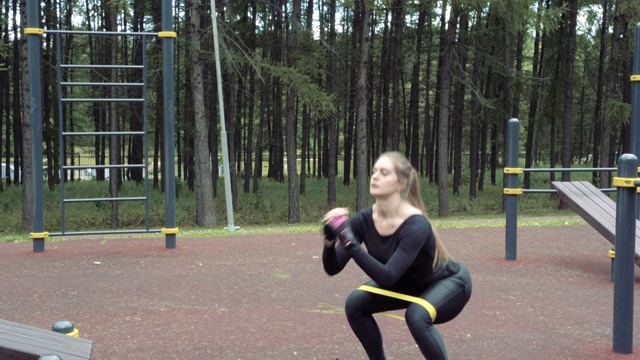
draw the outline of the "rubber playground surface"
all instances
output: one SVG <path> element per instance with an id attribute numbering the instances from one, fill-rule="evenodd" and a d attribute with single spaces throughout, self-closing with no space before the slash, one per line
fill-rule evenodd
<path id="1" fill-rule="evenodd" d="M 365 354 L 349 328 L 343 313 L 343 303 L 346 296 L 368 278 L 353 262 L 337 277 L 329 277 L 322 270 L 321 260 L 322 238 L 318 233 L 243 236 L 240 231 L 236 236 L 208 238 L 177 238 L 177 249 L 166 249 L 163 237 L 138 239 L 105 237 L 46 242 L 44 253 L 33 253 L 31 243 L 0 243 L 0 318 L 49 330 L 56 320 L 67 319 L 72 321 L 82 337 L 93 341 L 93 359 L 366 359 Z M 571 225 L 559 227 L 522 227 L 518 229 L 518 258 L 514 261 L 504 260 L 505 228 L 442 229 L 438 232 L 455 258 L 468 266 L 473 278 L 473 296 L 461 315 L 449 323 L 438 326 L 453 359 L 640 359 L 640 271 L 636 268 L 634 313 L 633 354 L 627 355 L 613 354 L 613 284 L 610 280 L 609 243 L 588 225 Z M 388 359 L 417 359 L 421 356 L 404 322 L 390 316 L 378 315 Z"/>

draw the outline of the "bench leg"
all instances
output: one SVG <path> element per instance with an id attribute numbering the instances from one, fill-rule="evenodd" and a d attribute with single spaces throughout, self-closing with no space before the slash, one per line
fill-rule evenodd
<path id="1" fill-rule="evenodd" d="M 612 282 L 614 282 L 614 272 L 615 266 L 614 268 L 615 260 L 615 246 L 609 250 L 608 254 L 611 260 L 610 280 Z"/>

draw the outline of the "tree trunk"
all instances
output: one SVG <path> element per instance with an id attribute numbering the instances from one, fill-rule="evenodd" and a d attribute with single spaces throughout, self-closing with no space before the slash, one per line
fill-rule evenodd
<path id="1" fill-rule="evenodd" d="M 459 4 L 454 0 L 452 3 L 452 12 L 448 21 L 445 42 L 443 61 L 441 68 L 440 99 L 439 105 L 438 130 L 437 178 L 438 186 L 438 208 L 440 217 L 447 217 L 450 213 L 449 202 L 448 179 L 448 157 L 449 115 L 449 104 L 451 80 L 451 74 L 452 62 L 459 10 Z"/>
<path id="2" fill-rule="evenodd" d="M 305 104 L 302 111 L 302 123 L 301 146 L 301 157 L 300 161 L 301 165 L 300 180 L 300 194 L 305 194 L 306 190 L 306 184 L 307 170 L 310 163 L 309 154 L 310 156 L 310 144 L 311 122 L 311 115 L 307 105 Z M 308 33 L 313 33 L 313 0 L 308 0 L 307 4 L 305 28 Z"/>
<path id="3" fill-rule="evenodd" d="M 327 161 L 327 205 L 331 207 L 336 201 L 336 179 L 338 151 L 338 116 L 337 112 L 339 107 L 337 94 L 336 65 L 337 58 L 335 48 L 336 50 L 336 0 L 329 0 L 329 45 L 327 71 L 327 92 L 335 96 L 334 104 L 336 109 L 330 113 L 328 117 L 328 132 L 327 136 L 328 144 L 328 150 L 326 155 Z"/>
<path id="4" fill-rule="evenodd" d="M 534 81 L 531 87 L 530 99 L 529 104 L 528 121 L 526 130 L 525 157 L 525 168 L 531 168 L 533 164 L 534 145 L 536 129 L 538 102 L 538 97 L 540 89 L 540 85 L 538 81 Z M 539 79 L 541 75 L 542 61 L 542 50 L 540 44 L 541 32 L 539 26 L 536 26 L 534 42 L 534 52 L 532 62 L 532 76 Z M 531 188 L 530 181 L 531 177 L 531 173 L 528 172 L 524 174 L 523 188 Z M 540 19 L 544 0 L 540 0 L 538 7 L 536 18 Z"/>
<path id="5" fill-rule="evenodd" d="M 117 4 L 113 2 L 105 1 L 106 15 L 106 31 L 117 31 L 117 18 L 118 8 Z M 121 165 L 119 149 L 120 151 L 120 136 L 112 134 L 109 138 L 109 165 Z M 110 168 L 109 173 L 110 177 L 109 182 L 109 188 L 110 198 L 117 198 L 120 185 L 120 177 L 121 171 L 117 168 Z M 118 103 L 112 101 L 109 105 L 109 128 L 111 132 L 119 132 L 118 111 Z M 118 65 L 118 39 L 115 35 L 109 37 L 108 41 L 110 53 L 109 58 L 111 64 Z M 118 201 L 111 201 L 111 228 L 119 228 L 118 207 Z M 117 69 L 111 69 L 109 76 L 109 81 L 113 83 L 118 82 L 117 73 Z M 110 87 L 110 98 L 117 98 L 118 96 L 116 87 Z"/>
<path id="6" fill-rule="evenodd" d="M 462 181 L 462 152 L 464 133 L 463 135 L 464 123 L 465 99 L 466 85 L 467 49 L 469 45 L 467 42 L 468 26 L 468 14 L 465 10 L 460 16 L 459 46 L 455 46 L 457 62 L 453 72 L 456 76 L 457 80 L 454 86 L 453 110 L 453 129 L 452 133 L 453 149 L 453 195 L 460 195 L 460 188 Z"/>
<path id="7" fill-rule="evenodd" d="M 481 126 L 480 122 L 481 110 L 481 106 L 478 94 L 480 93 L 481 86 L 480 83 L 480 69 L 482 49 L 480 44 L 475 44 L 473 54 L 472 77 L 471 108 L 470 131 L 469 160 L 469 169 L 470 173 L 469 184 L 469 199 L 476 199 L 477 193 L 479 170 L 479 138 Z M 476 21 L 473 28 L 475 33 L 479 33 L 482 29 L 482 11 L 480 8 L 476 10 Z"/>
<path id="8" fill-rule="evenodd" d="M 249 68 L 249 84 L 247 124 L 246 145 L 246 153 L 244 161 L 244 185 L 243 190 L 246 195 L 250 192 L 250 184 L 252 172 L 252 161 L 254 154 L 253 139 L 254 141 L 254 131 L 255 91 L 255 78 L 256 73 L 253 68 Z M 252 4 L 250 28 L 251 27 L 249 44 L 251 48 L 256 48 L 256 6 L 255 1 L 251 1 Z"/>
<path id="9" fill-rule="evenodd" d="M 439 181 L 438 170 L 439 172 L 438 158 L 440 149 L 442 149 L 438 143 L 439 139 L 439 134 L 440 100 L 442 88 L 442 79 L 444 60 L 444 56 L 446 49 L 447 16 L 450 12 L 446 11 L 449 5 L 448 0 L 443 0 L 441 3 L 441 10 L 439 31 L 438 46 L 439 50 L 436 71 L 436 84 L 434 98 L 433 121 L 432 127 L 433 157 L 433 161 L 432 165 L 435 167 L 433 172 L 435 175 L 434 181 L 437 183 Z M 445 162 L 445 169 L 448 173 L 448 170 Z M 443 149 L 448 151 L 448 146 Z M 445 160 L 447 157 L 445 154 Z"/>
<path id="10" fill-rule="evenodd" d="M 187 0 L 186 9 L 190 14 L 190 25 L 187 33 L 189 43 L 188 52 L 190 56 L 193 74 L 191 83 L 193 96 L 192 101 L 195 123 L 194 141 L 195 163 L 196 220 L 196 224 L 201 227 L 212 227 L 216 225 L 215 205 L 212 190 L 211 178 L 208 135 L 208 130 L 204 99 L 203 68 L 203 62 L 201 56 L 201 48 L 200 33 L 202 32 L 199 5 L 199 0 Z"/>
<path id="11" fill-rule="evenodd" d="M 269 101 L 269 97 L 271 85 L 271 79 L 269 75 L 266 75 L 263 82 L 261 84 L 261 95 L 258 119 L 258 128 L 256 132 L 256 143 L 255 141 L 256 152 L 254 164 L 253 179 L 253 185 L 252 189 L 253 193 L 257 193 L 259 189 L 259 180 L 262 175 L 263 151 L 263 135 L 267 120 L 267 104 Z M 262 55 L 266 58 L 266 53 Z"/>
<path id="12" fill-rule="evenodd" d="M 131 136 L 131 148 L 129 152 L 129 164 L 145 164 L 147 160 L 142 158 L 145 152 L 143 148 L 143 136 Z M 129 105 L 131 110 L 129 114 L 130 131 L 144 131 L 143 104 L 133 103 Z M 134 10 L 133 23 L 133 31 L 136 32 L 144 31 L 145 7 L 145 1 L 139 0 L 135 0 L 133 6 Z M 143 44 L 140 37 L 134 37 L 133 60 L 133 65 L 142 65 L 143 61 L 143 51 L 146 51 L 146 44 Z M 141 184 L 144 179 L 144 173 L 142 168 L 132 168 L 129 170 L 131 180 Z M 142 70 L 131 71 L 131 77 L 130 82 L 144 82 Z M 142 98 L 143 94 L 142 87 L 130 87 L 130 98 Z"/>
<path id="13" fill-rule="evenodd" d="M 21 54 L 25 45 L 20 41 L 14 41 L 14 58 L 19 59 L 18 63 L 14 65 L 13 76 L 14 89 L 13 94 L 13 104 L 12 108 L 14 114 L 12 123 L 14 143 L 13 141 L 14 168 L 24 169 L 29 161 L 30 155 L 23 152 L 23 139 L 21 126 L 24 114 L 22 108 L 27 98 L 23 98 L 24 90 L 20 92 L 21 72 L 23 62 L 21 56 L 27 56 Z M 27 181 L 19 172 L 14 172 L 13 184 L 17 185 Z M 16 22 L 14 22 L 14 39 L 21 39 Z M 8 145 L 6 149 L 12 149 Z M 8 157 L 10 152 L 6 153 Z M 7 161 L 8 165 L 11 162 Z"/>
<path id="14" fill-rule="evenodd" d="M 311 116 L 309 108 L 307 104 L 304 104 L 302 111 L 302 128 L 301 132 L 300 159 L 300 170 L 301 168 L 299 185 L 300 189 L 300 194 L 305 194 L 306 190 L 306 179 L 310 162 L 309 155 L 310 157 L 310 148 Z M 313 6 L 313 0 L 308 0 L 305 17 L 305 30 L 309 33 L 313 33 L 313 15 L 314 11 Z"/>
<path id="15" fill-rule="evenodd" d="M 392 7 L 393 48 L 392 92 L 393 97 L 392 108 L 393 119 L 391 123 L 392 131 L 391 137 L 392 141 L 391 148 L 396 151 L 400 150 L 400 137 L 401 109 L 402 101 L 400 97 L 401 93 L 400 81 L 402 74 L 402 43 L 404 19 L 403 0 L 394 0 Z"/>
<path id="16" fill-rule="evenodd" d="M 503 50 L 503 65 L 502 86 L 503 113 L 508 116 L 499 120 L 502 125 L 502 134 L 503 144 L 501 153 L 504 155 L 501 156 L 502 162 L 502 166 L 506 167 L 507 139 L 508 120 L 512 117 L 511 92 L 512 64 L 511 66 L 511 29 L 507 23 L 503 19 L 503 42 L 502 46 Z M 504 173 L 503 175 L 503 182 L 504 180 Z"/>
<path id="17" fill-rule="evenodd" d="M 494 130 L 495 124 L 484 115 L 481 122 L 480 151 L 480 171 L 478 179 L 478 190 L 483 192 L 486 169 L 489 168 L 490 172 L 491 185 L 495 185 L 495 163 L 492 157 L 495 152 Z M 483 96 L 489 100 L 493 97 L 490 93 L 492 89 L 493 67 L 489 61 L 486 69 L 485 80 L 483 88 Z M 495 49 L 492 44 L 490 47 L 490 53 L 494 53 Z M 487 23 L 489 23 L 493 17 L 489 14 L 487 18 Z"/>
<path id="18" fill-rule="evenodd" d="M 224 174 L 224 176 L 229 176 L 231 185 L 232 202 L 234 211 L 238 208 L 237 179 L 236 165 L 235 138 L 235 123 L 234 121 L 236 109 L 235 95 L 236 74 L 230 69 L 226 67 L 223 70 L 226 80 L 226 90 L 222 90 L 225 94 L 225 112 L 225 120 L 224 118 L 227 134 L 227 140 L 229 163 L 229 174 Z"/>
<path id="19" fill-rule="evenodd" d="M 164 177 L 159 176 L 164 172 L 160 162 L 163 157 L 163 136 L 160 135 L 164 133 L 163 109 L 164 105 L 163 85 L 162 78 L 159 74 L 153 78 L 154 82 L 154 89 L 158 100 L 153 118 L 154 120 L 153 159 L 153 188 L 156 189 L 160 188 L 164 192 Z M 154 31 L 159 32 L 162 28 L 162 12 L 161 1 L 151 1 L 151 12 L 154 24 Z M 162 68 L 162 64 L 160 60 L 162 57 L 162 41 L 158 41 L 152 50 L 149 58 L 154 60 L 150 66 L 154 68 Z"/>
<path id="20" fill-rule="evenodd" d="M 374 145 L 374 152 L 381 153 L 387 150 L 389 118 L 389 74 L 389 29 L 388 22 L 389 10 L 385 8 L 385 14 L 383 22 L 379 75 L 378 88 L 378 94 L 376 97 L 375 127 L 374 129 L 380 138 Z"/>
<path id="21" fill-rule="evenodd" d="M 238 71 L 239 75 L 237 78 L 237 85 L 235 107 L 235 113 L 233 125 L 234 132 L 233 133 L 234 138 L 232 151 L 235 153 L 236 185 L 238 181 L 237 174 L 242 172 L 242 140 L 243 130 L 246 128 L 242 125 L 243 115 L 243 104 L 245 89 L 245 79 L 247 79 L 246 72 L 241 69 Z"/>
<path id="22" fill-rule="evenodd" d="M 273 109 L 270 154 L 269 163 L 269 177 L 280 182 L 284 181 L 283 157 L 284 157 L 283 141 L 282 114 L 282 80 L 277 77 L 273 77 Z M 283 14 L 284 0 L 278 0 L 273 8 L 273 21 L 274 23 L 272 57 L 272 61 L 276 64 L 282 64 L 283 58 L 282 54 L 283 50 Z"/>
<path id="23" fill-rule="evenodd" d="M 623 31 L 621 24 L 622 18 L 621 0 L 616 0 L 614 6 L 615 10 L 615 14 L 613 18 L 613 28 L 611 50 L 609 61 L 609 67 L 606 74 L 605 95 L 605 104 L 616 97 L 616 79 L 619 69 L 618 62 L 619 60 L 620 46 L 622 39 L 621 35 Z M 610 143 L 612 131 L 610 122 L 611 117 L 606 108 L 603 111 L 601 130 L 602 139 L 601 152 L 602 167 L 610 167 L 612 164 L 611 158 L 612 154 Z M 600 173 L 600 187 L 609 187 L 611 182 L 611 173 L 604 171 Z"/>
<path id="24" fill-rule="evenodd" d="M 432 141 L 433 135 L 431 129 L 432 129 L 431 102 L 431 82 L 428 80 L 425 83 L 424 105 L 423 136 L 422 153 L 425 161 L 421 161 L 421 173 L 429 177 L 429 182 L 433 184 L 433 176 L 434 142 Z M 430 10 L 427 14 L 426 24 L 428 24 L 427 31 L 427 48 L 431 48 L 433 44 L 434 27 L 432 21 L 431 13 Z M 425 80 L 431 78 L 432 62 L 432 51 L 427 51 L 426 67 L 424 75 Z"/>
<path id="25" fill-rule="evenodd" d="M 0 90 L 0 164 L 2 161 L 2 152 L 5 144 L 9 143 L 10 105 L 9 98 L 10 100 L 9 92 L 10 93 L 9 69 L 0 73 L 0 83 L 5 84 Z M 9 44 L 9 30 L 8 25 L 9 21 L 4 21 L 2 25 L 2 32 L 0 35 L 2 38 L 3 44 Z M 0 13 L 3 19 L 9 19 L 9 3 L 7 2 L 0 9 Z M 7 178 L 9 175 L 9 160 L 0 168 L 0 173 L 6 170 Z M 4 54 L 0 54 L 0 63 L 9 65 L 9 61 Z M 5 123 L 6 118 L 6 143 L 2 139 L 3 127 Z M 4 178 L 0 177 L 0 193 L 4 192 Z M 14 58 L 13 68 L 16 67 L 15 61 L 19 59 Z M 9 154 L 5 151 L 5 157 L 9 159 Z M 9 49 L 7 49 L 7 54 L 9 53 Z"/>
<path id="26" fill-rule="evenodd" d="M 370 89 L 367 83 L 368 75 L 367 76 L 370 45 L 370 9 L 366 0 L 361 0 L 362 15 L 361 28 L 360 58 L 358 70 L 357 97 L 357 110 L 356 133 L 357 140 L 356 157 L 356 181 L 357 185 L 356 208 L 356 212 L 369 206 L 367 200 L 368 195 L 367 146 L 368 142 L 366 140 L 367 134 L 366 127 L 368 116 L 368 102 Z"/>
<path id="27" fill-rule="evenodd" d="M 348 79 L 348 99 L 346 120 L 343 127 L 344 140 L 343 153 L 343 185 L 350 185 L 350 181 L 352 176 L 351 169 L 357 165 L 356 159 L 357 157 L 354 139 L 354 128 L 357 127 L 357 113 L 358 109 L 357 98 L 357 93 L 358 69 L 355 65 L 358 61 L 358 54 L 355 50 L 348 54 L 352 60 L 346 67 L 345 74 L 349 74 Z M 354 5 L 353 16 L 353 30 L 349 39 L 353 49 L 357 49 L 361 35 L 357 29 L 361 29 L 362 17 L 361 1 L 356 1 Z"/>
<path id="28" fill-rule="evenodd" d="M 59 118 L 57 108 L 57 101 L 53 100 L 57 91 L 54 81 L 57 78 L 51 66 L 42 66 L 41 73 L 42 84 L 41 88 L 42 94 L 42 129 L 44 152 L 48 167 L 47 183 L 49 190 L 53 190 L 55 186 L 59 181 L 60 167 L 58 163 L 60 158 L 59 149 L 57 145 L 57 129 Z M 53 64 L 57 63 L 56 59 L 52 36 L 47 36 L 42 38 L 41 48 L 42 52 L 41 54 L 43 63 Z M 54 14 L 53 7 L 50 0 L 44 2 L 42 12 L 44 16 L 44 25 L 48 28 L 58 28 L 57 18 L 59 14 Z"/>
<path id="29" fill-rule="evenodd" d="M 62 117 L 60 120 L 60 126 L 63 126 L 64 131 L 74 132 L 73 103 L 62 105 Z M 73 51 L 73 44 L 74 34 L 70 34 L 60 37 L 65 40 L 62 50 L 62 62 L 66 61 L 63 59 L 72 59 L 74 54 Z M 72 23 L 73 13 L 73 4 L 70 2 L 65 5 L 64 12 L 64 29 L 71 30 L 73 27 Z M 75 160 L 75 139 L 71 136 L 68 140 L 64 141 L 65 147 L 65 153 L 71 154 L 70 162 L 72 166 L 76 165 Z M 62 96 L 67 97 L 74 91 L 63 87 L 62 90 Z M 61 77 L 63 82 L 69 81 L 69 74 L 67 71 L 63 71 Z M 67 165 L 67 156 L 63 156 L 61 167 Z M 72 170 L 70 176 L 71 181 L 75 181 L 75 171 Z M 64 120 L 68 119 L 68 123 Z"/>
<path id="30" fill-rule="evenodd" d="M 599 51 L 598 72 L 596 90 L 596 96 L 594 114 L 593 132 L 592 157 L 592 166 L 595 168 L 599 167 L 600 149 L 600 141 L 602 138 L 602 112 L 603 90 L 606 56 L 606 36 L 608 32 L 608 27 L 607 22 L 609 10 L 609 0 L 603 0 L 602 5 L 602 20 L 599 35 L 600 48 Z M 592 172 L 592 181 L 595 182 L 598 177 L 597 172 Z"/>
<path id="31" fill-rule="evenodd" d="M 22 170 L 22 199 L 21 232 L 26 233 L 30 232 L 32 228 L 33 218 L 33 193 L 32 178 L 33 174 L 32 170 L 31 161 L 24 161 L 24 166 Z M 31 121 L 30 102 L 25 100 L 21 109 L 22 115 L 22 123 L 21 127 L 22 139 L 22 153 L 31 160 L 32 139 L 31 138 Z M 20 62 L 22 78 L 22 99 L 30 99 L 29 72 L 28 62 L 27 37 L 21 35 L 21 42 Z M 26 0 L 20 0 L 20 19 L 22 24 L 27 24 L 26 9 Z"/>
<path id="32" fill-rule="evenodd" d="M 513 102 L 512 117 L 519 119 L 520 115 L 520 102 L 521 88 L 522 86 L 520 81 L 518 80 L 522 78 L 523 61 L 524 41 L 524 33 L 522 30 L 517 33 L 516 58 L 516 65 L 515 72 L 516 80 L 514 88 Z"/>
<path id="33" fill-rule="evenodd" d="M 287 158 L 287 169 L 289 200 L 288 213 L 288 223 L 300 223 L 299 188 L 297 166 L 297 132 L 296 97 L 297 93 L 295 84 L 290 83 L 287 90 L 286 107 L 286 136 Z M 288 66 L 292 68 L 296 67 L 296 59 L 298 47 L 298 36 L 301 19 L 301 0 L 294 0 L 288 46 Z"/>
<path id="34" fill-rule="evenodd" d="M 572 162 L 571 141 L 573 118 L 573 87 L 574 75 L 573 77 L 576 48 L 576 32 L 578 9 L 578 0 L 569 0 L 569 8 L 567 16 L 567 42 L 565 67 L 564 71 L 565 75 L 564 103 L 563 126 L 563 138 L 562 165 L 565 169 L 571 167 Z M 570 181 L 571 177 L 570 172 L 562 172 L 562 181 Z"/>
<path id="35" fill-rule="evenodd" d="M 91 103 L 90 105 L 94 131 L 100 131 L 100 120 L 101 104 L 97 103 Z M 96 64 L 96 60 L 97 54 L 96 49 L 98 46 L 93 36 L 87 36 L 88 46 L 88 50 L 89 64 L 93 66 Z M 93 147 L 94 165 L 100 165 L 100 156 L 99 158 L 101 143 L 105 140 L 100 136 L 94 136 Z M 88 0 L 85 3 L 86 30 L 90 32 L 94 30 L 91 19 L 91 14 L 90 1 Z M 95 169 L 96 180 L 100 181 L 104 180 L 104 169 Z M 92 83 L 98 82 L 99 75 L 97 71 L 92 71 L 89 78 Z M 90 89 L 98 96 L 100 92 L 99 87 L 94 86 Z"/>
<path id="36" fill-rule="evenodd" d="M 189 190 L 193 191 L 195 188 L 195 162 L 194 157 L 195 151 L 194 147 L 195 145 L 194 141 L 195 133 L 195 116 L 194 103 L 191 101 L 185 101 L 182 107 L 182 115 L 184 120 L 176 125 L 182 134 L 178 133 L 176 136 L 176 146 L 178 150 L 177 158 L 179 159 L 178 171 L 182 171 L 182 178 L 186 180 Z M 193 60 L 189 59 L 184 69 L 184 97 L 187 99 L 193 99 L 194 95 L 194 86 L 193 82 L 197 79 L 194 78 Z M 191 24 L 190 13 L 186 15 L 186 22 Z"/>
<path id="37" fill-rule="evenodd" d="M 419 107 L 420 87 L 421 83 L 420 78 L 422 43 L 423 33 L 427 15 L 427 9 L 422 9 L 419 14 L 416 32 L 416 44 L 415 49 L 410 92 L 409 114 L 411 125 L 411 130 L 410 143 L 408 147 L 410 150 L 410 161 L 414 168 L 420 169 L 420 118 Z"/>

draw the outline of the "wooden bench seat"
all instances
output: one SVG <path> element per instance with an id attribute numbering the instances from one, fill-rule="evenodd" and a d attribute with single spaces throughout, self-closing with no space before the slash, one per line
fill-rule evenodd
<path id="1" fill-rule="evenodd" d="M 79 360 L 90 359 L 93 345 L 92 341 L 30 326 L 0 319 L 0 359 L 14 359 L 18 360 L 25 359 L 39 359 L 40 355 L 53 354 L 57 355 L 64 360 Z"/>
<path id="2" fill-rule="evenodd" d="M 558 197 L 586 221 L 609 241 L 615 245 L 616 222 L 616 204 L 611 198 L 587 181 L 582 181 L 560 182 L 552 182 L 552 187 L 556 189 Z M 636 220 L 635 262 L 640 267 L 640 221 Z"/>

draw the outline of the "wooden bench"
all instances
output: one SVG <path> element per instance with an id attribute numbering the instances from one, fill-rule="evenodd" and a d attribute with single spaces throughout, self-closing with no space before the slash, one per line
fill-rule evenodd
<path id="1" fill-rule="evenodd" d="M 14 359 L 18 360 L 27 359 L 39 359 L 41 355 L 49 354 L 53 354 L 57 355 L 64 360 L 79 360 L 90 359 L 93 345 L 93 342 L 89 340 L 70 336 L 49 330 L 46 330 L 0 319 L 0 359 Z"/>
<path id="2" fill-rule="evenodd" d="M 556 189 L 559 198 L 585 220 L 589 224 L 615 246 L 616 221 L 616 204 L 611 198 L 587 181 L 556 182 L 552 182 L 552 187 Z M 640 267 L 640 221 L 636 220 L 635 263 Z"/>

